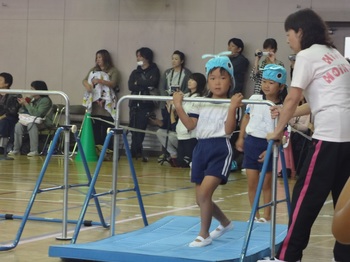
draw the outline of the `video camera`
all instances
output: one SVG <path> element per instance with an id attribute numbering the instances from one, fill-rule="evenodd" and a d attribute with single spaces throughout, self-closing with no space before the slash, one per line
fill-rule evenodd
<path id="1" fill-rule="evenodd" d="M 288 59 L 291 61 L 295 61 L 296 59 L 296 55 L 294 54 L 292 54 L 288 56 Z"/>
<path id="2" fill-rule="evenodd" d="M 267 52 L 259 51 L 255 53 L 255 56 L 262 57 L 263 56 L 267 56 L 271 53 Z"/>
<path id="3" fill-rule="evenodd" d="M 170 88 L 169 92 L 168 90 L 169 95 L 173 95 L 174 92 L 176 92 L 180 90 L 180 86 L 176 85 L 172 85 Z"/>
<path id="4" fill-rule="evenodd" d="M 147 112 L 145 116 L 146 118 L 151 119 L 156 119 L 156 114 L 153 112 Z"/>

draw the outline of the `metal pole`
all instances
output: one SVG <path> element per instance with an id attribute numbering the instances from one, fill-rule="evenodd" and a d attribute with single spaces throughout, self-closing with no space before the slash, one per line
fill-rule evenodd
<path id="1" fill-rule="evenodd" d="M 170 96 L 160 96 L 138 95 L 127 95 L 120 98 L 117 103 L 116 108 L 115 124 L 115 128 L 118 129 L 120 125 L 120 113 L 121 103 L 127 100 L 133 100 L 156 101 L 170 101 L 174 99 Z M 117 144 L 115 141 L 114 145 L 113 170 L 113 186 L 112 191 L 116 193 L 117 187 L 117 177 L 118 155 L 119 149 Z M 198 97 L 193 98 L 187 97 L 182 100 L 186 102 L 200 102 L 223 103 L 230 103 L 231 99 L 218 99 Z M 243 99 L 242 102 L 244 104 L 259 104 L 263 105 L 274 106 L 275 104 L 268 100 L 255 100 Z M 116 204 L 116 195 L 117 194 L 113 193 L 111 202 L 113 211 L 111 217 L 112 220 L 115 216 L 114 212 Z M 277 161 L 276 166 L 273 171 L 273 177 L 277 177 L 277 172 L 276 174 L 277 166 Z M 111 231 L 111 235 L 115 235 L 113 231 L 112 233 L 114 221 L 111 220 Z M 271 220 L 271 227 L 275 229 L 275 219 Z M 277 189 L 273 186 L 272 190 L 274 198 L 277 194 L 273 191 Z M 276 153 L 279 151 L 273 150 L 274 158 L 275 162 Z M 270 243 L 274 243 L 274 236 Z M 277 212 L 274 208 L 272 212 Z M 275 217 L 275 213 L 271 216 Z M 273 205 L 276 203 L 274 201 Z"/>
<path id="2" fill-rule="evenodd" d="M 69 152 L 69 140 L 70 138 L 68 129 L 65 133 L 64 157 L 64 187 L 63 204 L 63 208 L 62 237 L 59 239 L 67 239 L 67 220 L 68 214 L 67 216 L 68 202 L 68 174 Z M 61 91 L 45 91 L 31 90 L 5 89 L 1 89 L 1 93 L 12 94 L 18 94 L 41 95 L 58 95 L 62 96 L 65 101 L 65 125 L 70 125 L 69 109 L 70 103 L 67 94 Z"/>

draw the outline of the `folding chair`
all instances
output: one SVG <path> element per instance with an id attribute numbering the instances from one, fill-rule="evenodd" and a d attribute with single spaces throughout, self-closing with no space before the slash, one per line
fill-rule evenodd
<path id="1" fill-rule="evenodd" d="M 55 104 L 53 105 L 52 106 L 52 112 L 54 113 L 53 124 L 52 126 L 41 130 L 39 130 L 39 136 L 46 136 L 46 138 L 44 144 L 40 153 L 40 155 L 45 155 L 50 146 L 52 138 L 56 131 L 59 124 L 62 113 L 64 109 L 64 105 L 60 104 Z"/>

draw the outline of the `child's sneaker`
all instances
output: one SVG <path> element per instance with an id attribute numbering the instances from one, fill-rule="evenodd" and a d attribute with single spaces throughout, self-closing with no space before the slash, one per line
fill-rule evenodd
<path id="1" fill-rule="evenodd" d="M 220 224 L 216 229 L 211 232 L 210 233 L 210 237 L 213 239 L 219 238 L 221 236 L 225 233 L 233 229 L 233 223 L 231 222 L 225 227 Z"/>

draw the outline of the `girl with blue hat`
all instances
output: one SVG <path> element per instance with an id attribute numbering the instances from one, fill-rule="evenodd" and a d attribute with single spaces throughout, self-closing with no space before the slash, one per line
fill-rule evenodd
<path id="1" fill-rule="evenodd" d="M 231 103 L 220 103 L 198 102 L 186 113 L 183 108 L 182 104 L 183 96 L 182 92 L 175 92 L 173 96 L 174 104 L 179 117 L 188 130 L 192 130 L 196 127 L 196 134 L 198 142 L 193 152 L 191 175 L 191 182 L 196 183 L 196 201 L 200 208 L 201 226 L 199 234 L 189 245 L 191 247 L 203 247 L 212 243 L 212 240 L 219 237 L 224 233 L 233 228 L 232 223 L 212 199 L 213 193 L 220 184 L 226 184 L 230 171 L 232 155 L 232 148 L 229 140 L 236 126 L 236 110 L 241 106 L 243 97 L 240 92 L 231 97 Z M 232 64 L 227 56 L 223 54 L 219 54 L 208 61 L 206 65 L 207 86 L 209 91 L 209 97 L 216 99 L 223 99 L 228 98 L 229 92 L 233 85 L 234 81 Z M 209 233 L 212 217 L 218 220 L 220 224 L 215 230 Z M 213 55 L 206 55 L 203 58 L 209 57 Z"/>
<path id="2" fill-rule="evenodd" d="M 246 106 L 246 111 L 241 121 L 239 138 L 236 142 L 236 150 L 244 152 L 243 168 L 245 168 L 248 182 L 248 196 L 251 207 L 253 204 L 259 179 L 259 175 L 264 161 L 268 143 L 266 139 L 266 135 L 274 130 L 274 121 L 271 117 L 270 108 L 268 105 L 256 104 L 250 104 Z M 287 74 L 284 67 L 274 64 L 269 64 L 264 67 L 262 77 L 262 95 L 256 94 L 250 97 L 250 99 L 257 100 L 269 100 L 277 104 L 282 104 L 284 99 L 282 95 L 283 91 L 286 87 L 286 78 Z M 271 187 L 272 169 L 272 157 L 270 159 L 263 187 L 263 198 L 264 204 L 271 202 L 272 191 Z M 268 222 L 271 218 L 271 207 L 269 206 L 264 208 L 264 213 L 261 217 L 258 209 L 255 216 L 256 222 Z"/>

